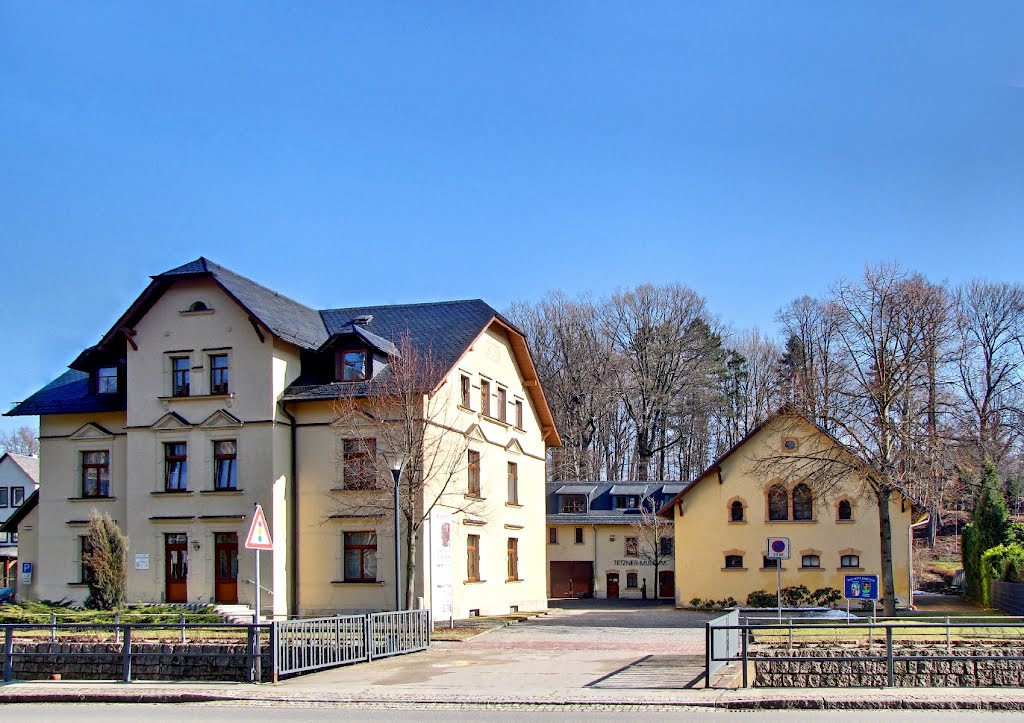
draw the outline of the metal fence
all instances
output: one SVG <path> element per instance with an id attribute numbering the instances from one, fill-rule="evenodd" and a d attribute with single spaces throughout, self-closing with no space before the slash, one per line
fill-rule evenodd
<path id="1" fill-rule="evenodd" d="M 282 621 L 272 623 L 272 649 L 274 677 L 295 674 L 424 650 L 430 645 L 431 623 L 428 609 L 325 618 Z"/>
<path id="2" fill-rule="evenodd" d="M 730 663 L 740 663 L 743 687 L 749 687 L 750 664 L 756 662 L 782 663 L 839 662 L 883 663 L 888 687 L 896 686 L 896 665 L 928 661 L 1024 661 L 1024 620 L 1018 617 L 994 616 L 927 618 L 826 620 L 792 619 L 785 623 L 734 623 L 723 616 L 707 623 L 706 644 L 707 686 L 711 684 L 710 675 Z M 971 649 L 975 645 L 1009 645 L 1012 650 L 989 654 L 980 653 Z M 928 651 L 900 650 L 897 645 L 910 646 L 917 644 L 931 646 Z M 841 655 L 830 655 L 824 652 L 830 643 L 843 650 Z M 809 649 L 809 654 L 798 655 L 800 647 Z"/>
<path id="3" fill-rule="evenodd" d="M 226 644 L 244 645 L 248 681 L 260 681 L 260 654 L 262 633 L 270 630 L 270 625 L 186 623 L 173 624 L 152 623 L 146 624 L 99 624 L 95 623 L 43 624 L 0 624 L 3 640 L 3 676 L 6 683 L 13 679 L 15 659 L 45 656 L 68 659 L 77 664 L 93 658 L 98 664 L 116 659 L 120 661 L 120 679 L 127 683 L 133 680 L 133 666 L 140 658 L 165 656 L 169 653 L 160 646 L 150 646 L 149 643 L 175 643 L 173 655 L 187 659 L 222 658 L 225 654 L 220 647 Z M 45 653 L 32 650 L 16 650 L 15 643 L 52 643 Z M 194 649 L 186 643 L 216 642 L 209 651 L 197 645 Z M 81 643 L 75 647 L 69 643 Z M 93 650 L 83 649 L 91 645 Z"/>

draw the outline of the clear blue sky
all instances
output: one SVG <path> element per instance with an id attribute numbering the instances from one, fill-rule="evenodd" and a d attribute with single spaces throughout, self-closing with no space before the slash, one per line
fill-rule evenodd
<path id="1" fill-rule="evenodd" d="M 605 291 L 642 282 L 684 282 L 706 295 L 714 311 L 736 327 L 772 329 L 774 312 L 795 295 L 821 293 L 838 275 L 855 275 L 866 262 L 897 260 L 938 280 L 1024 278 L 1024 5 L 1018 2 L 496 3 L 191 2 L 55 3 L 29 0 L 0 4 L 0 246 L 3 250 L 1 407 L 23 398 L 64 370 L 80 349 L 93 344 L 154 275 L 202 254 L 308 304 L 318 307 L 479 297 L 500 308 L 515 299 L 535 299 L 551 289 Z"/>

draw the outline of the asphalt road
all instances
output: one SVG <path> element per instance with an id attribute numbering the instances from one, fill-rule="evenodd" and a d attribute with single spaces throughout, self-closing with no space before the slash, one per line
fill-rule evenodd
<path id="1" fill-rule="evenodd" d="M 532 711 L 487 709 L 453 710 L 439 706 L 424 710 L 345 705 L 302 705 L 294 703 L 270 705 L 212 703 L 183 705 L 111 704 L 9 704 L 2 707 L 4 721 L 62 722 L 77 723 L 121 721 L 145 721 L 149 723 L 201 721 L 220 721 L 253 723 L 257 721 L 481 721 L 545 720 L 560 721 L 622 720 L 706 721 L 729 720 L 787 721 L 870 720 L 929 720 L 948 721 L 983 720 L 1019 718 L 1019 713 L 989 713 L 973 711 L 771 711 L 737 712 L 705 710 L 674 710 L 665 712 L 626 710 L 613 712 L 575 711 Z"/>

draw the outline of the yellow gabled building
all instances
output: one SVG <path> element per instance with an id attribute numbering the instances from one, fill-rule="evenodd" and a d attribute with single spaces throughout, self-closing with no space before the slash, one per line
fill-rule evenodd
<path id="1" fill-rule="evenodd" d="M 674 520 L 676 601 L 678 607 L 690 606 L 692 600 L 734 600 L 743 605 L 751 591 L 763 590 L 775 594 L 778 572 L 774 561 L 766 558 L 768 537 L 786 537 L 790 539 L 791 558 L 782 562 L 782 587 L 804 585 L 811 591 L 827 587 L 842 591 L 845 575 L 878 575 L 881 589 L 880 523 L 876 498 L 863 479 L 851 471 L 829 484 L 827 494 L 816 494 L 811 484 L 799 477 L 774 476 L 763 461 L 791 454 L 809 458 L 839 444 L 819 426 L 786 407 L 770 417 L 689 483 L 661 512 Z M 910 500 L 894 492 L 890 502 L 893 568 L 897 605 L 911 605 L 911 528 L 915 508 Z"/>

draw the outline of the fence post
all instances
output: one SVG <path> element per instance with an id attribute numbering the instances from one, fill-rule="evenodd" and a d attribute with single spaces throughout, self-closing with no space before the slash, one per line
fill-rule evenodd
<path id="1" fill-rule="evenodd" d="M 788 639 L 788 654 L 792 656 L 793 640 L 793 619 L 791 616 L 789 620 Z"/>
<path id="2" fill-rule="evenodd" d="M 705 627 L 706 640 L 705 651 L 705 688 L 710 688 L 711 679 L 710 679 L 713 654 L 713 638 L 710 622 L 706 622 Z"/>
<path id="3" fill-rule="evenodd" d="M 947 651 L 947 655 L 951 655 L 951 637 L 950 618 L 948 615 L 946 618 L 946 635 Z"/>
<path id="4" fill-rule="evenodd" d="M 132 681 L 131 656 L 132 652 L 131 629 L 131 625 L 125 625 L 124 630 L 122 655 L 123 659 L 122 663 L 123 671 L 123 682 L 128 683 Z"/>
<path id="5" fill-rule="evenodd" d="M 186 616 L 183 612 L 180 616 L 180 627 L 181 631 L 180 638 L 182 644 L 186 644 L 186 630 L 185 626 Z"/>
<path id="6" fill-rule="evenodd" d="M 364 636 L 366 660 L 369 662 L 373 660 L 373 643 L 372 622 L 372 618 L 371 614 L 366 614 L 364 620 Z"/>
<path id="7" fill-rule="evenodd" d="M 893 643 L 893 629 L 891 623 L 886 626 L 886 649 L 887 661 L 888 687 L 894 687 L 894 666 Z"/>
<path id="8" fill-rule="evenodd" d="M 50 642 L 55 644 L 56 640 L 56 614 L 51 612 L 50 619 L 51 633 L 51 637 Z"/>
<path id="9" fill-rule="evenodd" d="M 13 627 L 9 625 L 5 627 L 4 658 L 4 682 L 10 682 L 13 678 Z"/>
<path id="10" fill-rule="evenodd" d="M 742 672 L 743 688 L 749 688 L 748 671 L 748 629 L 744 628 L 742 631 L 742 643 L 741 647 L 742 653 Z"/>
<path id="11" fill-rule="evenodd" d="M 114 620 L 115 644 L 120 644 L 120 613 L 115 613 Z"/>
<path id="12" fill-rule="evenodd" d="M 278 646 L 278 621 L 272 621 L 270 629 L 270 643 L 272 683 L 278 683 L 278 678 L 279 662 L 278 653 L 279 655 Z"/>

